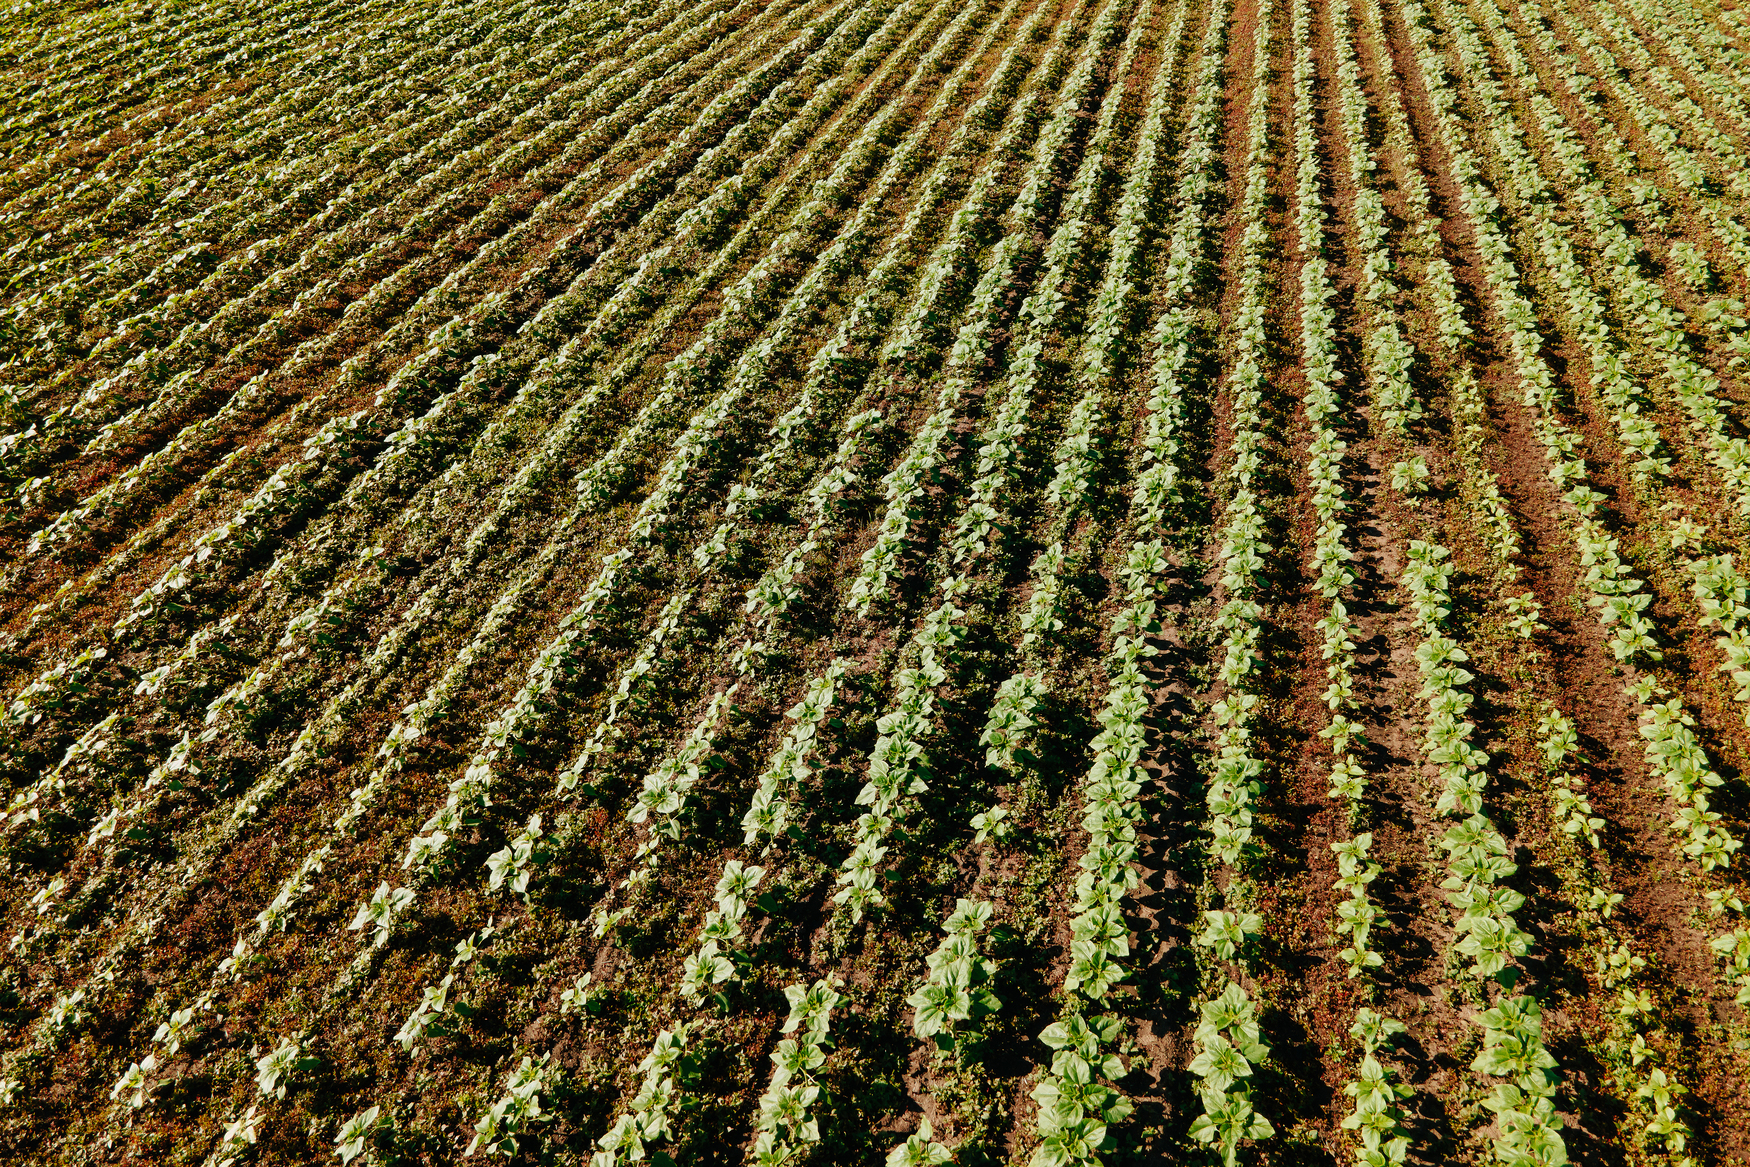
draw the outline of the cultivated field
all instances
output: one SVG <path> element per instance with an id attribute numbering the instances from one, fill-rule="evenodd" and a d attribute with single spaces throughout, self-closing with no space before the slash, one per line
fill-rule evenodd
<path id="1" fill-rule="evenodd" d="M 1750 1157 L 1750 794 L 1750 379 L 1750 16 L 1711 0 L 15 0 L 0 18 L 0 687 L 0 913 L 0 1160 L 25 1164 L 680 1164 L 1719 1164 Z"/>

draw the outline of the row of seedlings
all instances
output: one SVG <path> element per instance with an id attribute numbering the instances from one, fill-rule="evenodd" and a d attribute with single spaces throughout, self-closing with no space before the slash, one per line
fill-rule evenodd
<path id="1" fill-rule="evenodd" d="M 1228 292 L 1234 306 L 1231 337 L 1232 365 L 1224 372 L 1229 431 L 1225 475 L 1232 488 L 1211 535 L 1222 603 L 1213 620 L 1222 637 L 1216 676 L 1222 694 L 1211 706 L 1212 770 L 1205 784 L 1211 876 L 1222 869 L 1234 877 L 1255 849 L 1255 800 L 1263 794 L 1266 763 L 1255 754 L 1265 611 L 1262 586 L 1275 554 L 1263 505 L 1270 418 L 1265 395 L 1271 225 L 1269 178 L 1278 161 L 1271 126 L 1276 11 L 1272 5 L 1260 11 L 1253 43 L 1240 198 L 1232 220 L 1239 228 L 1237 275 Z M 1191 941 L 1209 993 L 1198 1003 L 1190 1064 L 1201 1112 L 1190 1123 L 1189 1135 L 1231 1165 L 1237 1162 L 1242 1142 L 1273 1138 L 1275 1126 L 1254 1107 L 1250 1080 L 1256 1067 L 1269 1057 L 1256 1003 L 1232 968 L 1245 969 L 1245 947 L 1263 923 L 1240 899 L 1223 908 L 1206 907 Z M 1238 879 L 1207 881 L 1199 902 L 1243 895 Z"/>
<path id="2" fill-rule="evenodd" d="M 1330 421 L 1340 404 L 1331 284 L 1325 259 L 1325 211 L 1321 204 L 1313 90 L 1316 68 L 1304 0 L 1295 4 L 1294 121 L 1297 231 L 1302 252 L 1302 372 L 1308 383 L 1302 406 L 1313 427 L 1308 472 L 1316 518 L 1313 588 L 1332 605 L 1317 623 L 1328 684 L 1323 696 L 1331 718 L 1319 734 L 1331 743 L 1330 798 L 1343 800 L 1351 826 L 1364 819 L 1368 785 L 1366 774 L 1350 745 L 1362 730 L 1353 718 L 1356 624 L 1342 597 L 1357 577 L 1344 563 L 1354 555 L 1344 543 L 1348 508 L 1342 465 L 1348 446 Z M 1357 319 L 1365 324 L 1361 364 L 1371 394 L 1369 417 L 1381 426 L 1385 443 L 1404 439 L 1408 423 L 1422 414 L 1407 377 L 1415 356 L 1399 317 L 1384 202 L 1371 177 L 1377 166 L 1368 135 L 1368 104 L 1353 46 L 1354 24 L 1347 0 L 1339 0 L 1327 10 L 1327 25 L 1337 58 L 1335 102 L 1361 290 Z M 1363 1167 L 1405 1162 L 1410 1144 L 1400 1103 L 1414 1092 L 1379 1057 L 1406 1026 L 1362 1006 L 1349 1030 L 1360 1056 L 1343 1092 L 1352 1101 L 1339 1126 L 1355 1133 L 1354 1160 Z M 1354 979 L 1384 965 L 1384 956 L 1369 942 L 1386 917 L 1368 890 L 1384 869 L 1370 857 L 1372 833 L 1350 831 L 1350 837 L 1331 844 L 1339 872 L 1331 890 L 1345 897 L 1336 905 L 1333 929 L 1347 976 Z"/>

